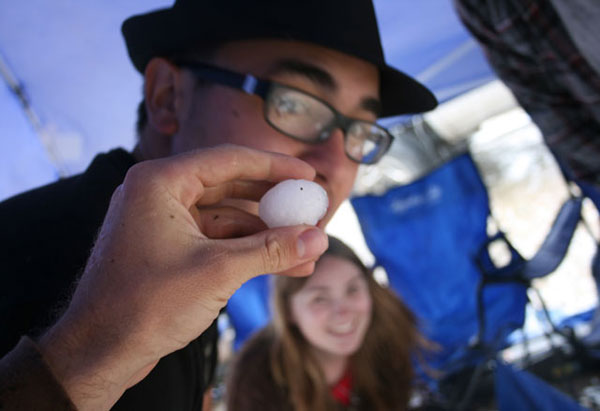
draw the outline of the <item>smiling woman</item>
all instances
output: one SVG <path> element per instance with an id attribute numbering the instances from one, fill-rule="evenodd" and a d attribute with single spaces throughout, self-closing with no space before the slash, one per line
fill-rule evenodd
<path id="1" fill-rule="evenodd" d="M 274 277 L 272 294 L 273 320 L 250 339 L 240 351 L 232 366 L 227 387 L 228 409 L 241 410 L 389 410 L 406 409 L 411 389 L 413 374 L 411 361 L 425 346 L 415 327 L 415 318 L 393 292 L 377 283 L 371 273 L 349 247 L 334 237 L 329 237 L 329 250 L 318 260 L 313 276 L 300 278 Z"/>

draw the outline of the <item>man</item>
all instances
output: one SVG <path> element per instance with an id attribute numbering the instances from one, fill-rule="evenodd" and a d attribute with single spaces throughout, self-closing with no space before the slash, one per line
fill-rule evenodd
<path id="1" fill-rule="evenodd" d="M 129 18 L 122 27 L 131 59 L 138 70 L 145 74 L 144 99 L 139 123 L 140 139 L 132 155 L 120 149 L 96 158 L 84 174 L 6 201 L 0 206 L 4 276 L 0 285 L 10 297 L 0 306 L 3 317 L 10 317 L 2 337 L 2 354 L 12 348 L 23 334 L 31 335 L 51 323 L 50 310 L 70 294 L 71 285 L 86 260 L 114 189 L 121 183 L 127 170 L 137 161 L 167 157 L 190 150 L 228 143 L 282 154 L 302 160 L 316 170 L 314 179 L 327 190 L 331 206 L 319 226 L 323 227 L 350 192 L 359 163 L 375 163 L 391 144 L 391 136 L 373 122 L 380 116 L 429 110 L 436 105 L 434 96 L 421 85 L 385 64 L 371 0 L 286 2 L 282 1 L 249 2 L 241 0 L 214 2 L 179 0 L 171 8 Z M 213 323 L 202 335 L 183 348 L 161 359 L 147 377 L 127 391 L 115 405 L 115 409 L 200 409 L 204 390 L 210 382 L 215 362 L 216 327 Z M 242 237 L 266 228 L 256 216 L 256 195 L 247 200 L 247 184 L 239 182 L 225 186 L 225 197 L 216 204 L 211 194 L 191 212 L 202 233 L 210 239 Z M 247 160 L 234 156 L 212 166 L 226 171 Z M 273 182 L 265 177 L 264 186 Z M 114 292 L 107 286 L 104 293 Z"/>

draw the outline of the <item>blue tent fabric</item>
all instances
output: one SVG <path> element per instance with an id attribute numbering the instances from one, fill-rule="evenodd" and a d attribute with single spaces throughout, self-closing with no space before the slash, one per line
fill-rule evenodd
<path id="1" fill-rule="evenodd" d="M 266 274 L 253 278 L 242 285 L 229 300 L 227 306 L 227 311 L 231 324 L 235 330 L 234 349 L 239 349 L 245 340 L 253 333 L 267 324 L 270 318 L 269 299 L 269 279 L 270 275 Z"/>
<path id="2" fill-rule="evenodd" d="M 531 374 L 525 371 L 515 369 L 511 366 L 498 361 L 496 365 L 495 374 L 495 391 L 498 409 L 501 411 L 536 411 L 540 410 L 549 411 L 582 411 L 587 410 L 568 396 L 542 380 Z"/>
<path id="3" fill-rule="evenodd" d="M 469 152 L 451 160 L 424 177 L 408 185 L 393 188 L 381 196 L 371 195 L 353 198 L 351 202 L 357 214 L 366 242 L 376 258 L 376 263 L 387 270 L 390 285 L 416 314 L 421 323 L 421 329 L 427 337 L 440 345 L 442 349 L 432 356 L 430 363 L 435 368 L 451 371 L 481 361 L 483 354 L 471 349 L 478 336 L 478 289 L 481 278 L 480 268 L 476 262 L 482 245 L 488 241 L 487 219 L 490 212 L 487 192 Z M 500 349 L 508 333 L 523 324 L 527 298 L 525 285 L 516 283 L 500 283 L 486 288 L 481 296 L 485 308 L 485 322 L 495 326 L 486 328 L 483 342 Z"/>
<path id="4" fill-rule="evenodd" d="M 476 87 L 497 79 L 480 47 L 458 18 L 451 1 L 423 0 L 412 2 L 393 0 L 373 0 L 379 24 L 385 54 L 388 61 L 394 63 L 405 72 L 419 79 L 432 90 L 440 102 L 446 101 Z"/>

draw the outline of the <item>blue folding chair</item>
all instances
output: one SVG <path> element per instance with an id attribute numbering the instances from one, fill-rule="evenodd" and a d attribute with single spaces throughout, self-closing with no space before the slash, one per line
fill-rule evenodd
<path id="1" fill-rule="evenodd" d="M 526 261 L 500 231 L 492 235 L 488 234 L 488 221 L 491 217 L 487 190 L 468 151 L 454 157 L 423 177 L 409 184 L 391 188 L 382 195 L 367 195 L 351 199 L 367 243 L 376 260 L 387 272 L 390 286 L 399 294 L 420 320 L 423 333 L 440 347 L 428 357 L 428 365 L 450 377 L 463 371 L 480 368 L 510 344 L 508 337 L 513 331 L 523 326 L 528 299 L 527 292 L 532 279 L 548 275 L 556 269 L 565 255 L 581 215 L 582 197 L 571 197 L 561 208 L 546 239 L 534 257 Z M 490 244 L 502 242 L 510 252 L 510 260 L 502 265 L 495 263 L 490 252 Z M 466 407 L 469 393 L 465 391 L 457 400 L 460 407 Z"/>
<path id="2" fill-rule="evenodd" d="M 529 373 L 515 368 L 499 360 L 495 365 L 495 374 L 494 383 L 498 409 L 501 411 L 530 411 L 534 410 L 555 411 L 583 411 L 587 409 L 582 407 L 571 398 L 544 381 Z"/>
<path id="3" fill-rule="evenodd" d="M 227 306 L 227 313 L 229 317 L 229 321 L 235 331 L 234 348 L 236 350 L 240 348 L 244 341 L 248 339 L 254 332 L 259 330 L 267 324 L 270 318 L 269 295 L 269 274 L 265 274 L 254 278 L 243 284 L 233 295 L 229 300 Z"/>

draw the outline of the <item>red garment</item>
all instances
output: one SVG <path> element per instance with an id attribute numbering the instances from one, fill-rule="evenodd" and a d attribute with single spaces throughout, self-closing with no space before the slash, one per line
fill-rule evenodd
<path id="1" fill-rule="evenodd" d="M 350 404 L 352 389 L 352 376 L 350 370 L 348 369 L 340 380 L 331 388 L 331 392 L 332 396 L 336 399 L 336 401 L 345 406 L 349 406 Z"/>

